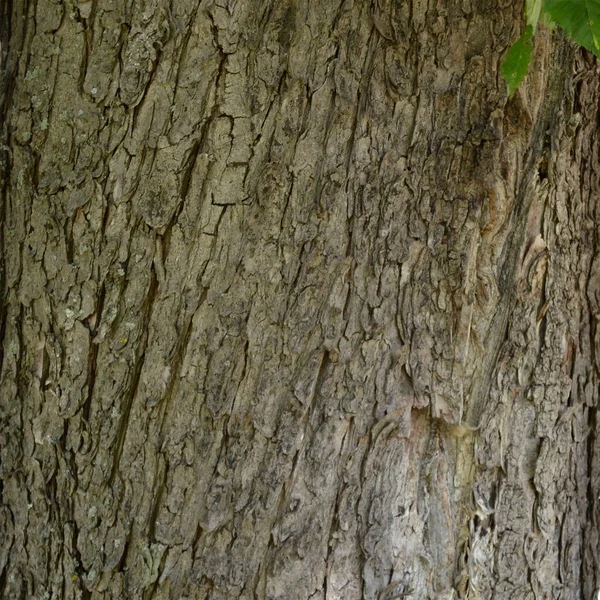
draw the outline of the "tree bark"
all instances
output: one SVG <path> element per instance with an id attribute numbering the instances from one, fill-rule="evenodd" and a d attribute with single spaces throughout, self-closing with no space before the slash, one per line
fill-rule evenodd
<path id="1" fill-rule="evenodd" d="M 598 372 L 600 368 L 600 260 L 597 256 L 600 199 L 598 63 L 555 32 L 539 31 L 529 76 L 511 100 L 498 70 L 503 54 L 521 32 L 523 5 L 482 0 L 342 0 L 171 0 L 0 0 L 2 159 L 0 442 L 0 598 L 64 599 L 390 600 L 394 598 L 595 599 L 600 585 Z"/>

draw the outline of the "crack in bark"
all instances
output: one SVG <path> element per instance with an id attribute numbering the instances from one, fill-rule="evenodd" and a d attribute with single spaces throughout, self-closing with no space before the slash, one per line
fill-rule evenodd
<path id="1" fill-rule="evenodd" d="M 114 483 L 118 470 L 121 457 L 129 424 L 129 417 L 133 403 L 138 391 L 145 359 L 149 336 L 147 332 L 145 332 L 140 352 L 135 365 L 128 391 L 126 395 L 125 408 L 121 416 L 115 443 L 112 468 L 106 485 L 111 488 Z M 152 271 L 152 276 L 146 302 L 144 323 L 149 323 L 151 319 L 154 304 L 157 296 L 158 286 L 158 282 L 156 273 L 153 266 Z"/>

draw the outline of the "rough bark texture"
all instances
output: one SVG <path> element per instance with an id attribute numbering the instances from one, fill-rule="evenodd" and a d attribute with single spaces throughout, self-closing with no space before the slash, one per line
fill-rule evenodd
<path id="1" fill-rule="evenodd" d="M 394 598 L 594 599 L 600 584 L 598 375 L 600 367 L 599 149 L 598 66 L 555 34 L 539 32 L 530 76 L 510 101 L 498 70 L 501 56 L 522 28 L 522 4 L 487 0 L 88 0 L 1 0 L 2 229 L 0 598 L 387 600 Z"/>

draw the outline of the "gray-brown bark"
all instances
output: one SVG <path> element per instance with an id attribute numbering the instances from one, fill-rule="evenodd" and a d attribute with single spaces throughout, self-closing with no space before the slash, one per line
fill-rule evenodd
<path id="1" fill-rule="evenodd" d="M 539 33 L 531 74 L 512 101 L 498 72 L 502 54 L 520 32 L 521 3 L 367 0 L 82 1 L 3 1 L 1 30 L 3 135 L 1 440 L 0 587 L 1 598 L 390 600 L 394 598 L 593 599 L 600 584 L 598 422 L 600 263 L 596 253 L 599 202 L 598 70 L 556 34 Z"/>

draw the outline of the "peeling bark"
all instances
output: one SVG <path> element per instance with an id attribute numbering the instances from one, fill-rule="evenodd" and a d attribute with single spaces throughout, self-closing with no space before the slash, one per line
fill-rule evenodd
<path id="1" fill-rule="evenodd" d="M 323 600 L 595 598 L 600 586 L 598 384 L 600 364 L 600 263 L 597 253 L 600 198 L 598 65 L 555 33 L 539 32 L 530 75 L 512 100 L 499 73 L 500 58 L 522 28 L 521 3 L 392 1 L 156 0 L 5 0 L 0 3 L 2 155 L 0 442 L 0 598 Z"/>

